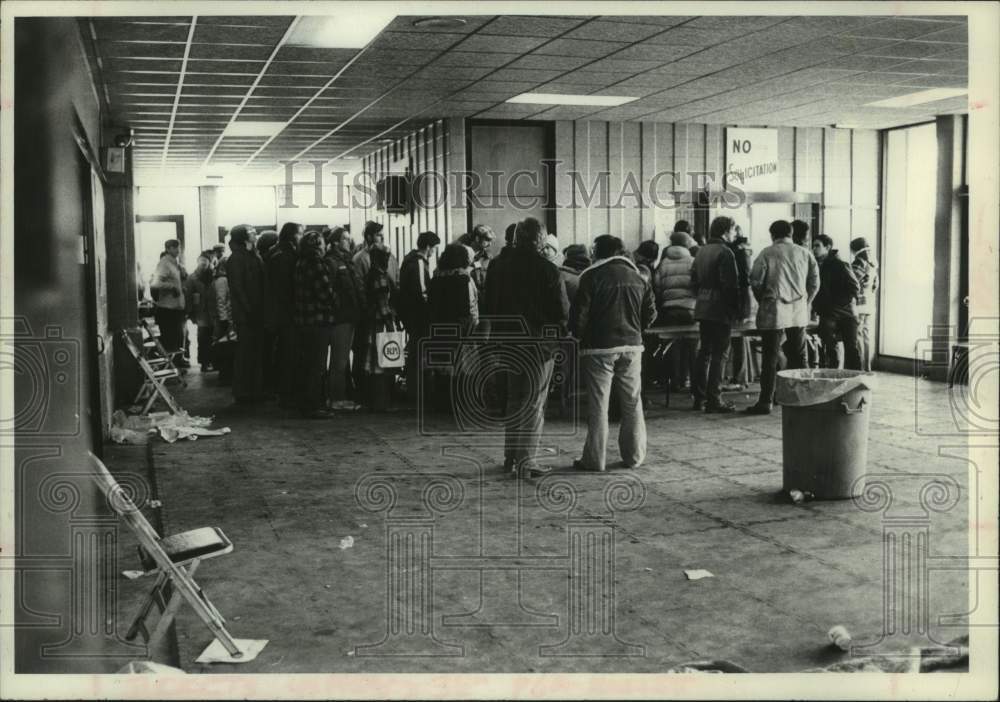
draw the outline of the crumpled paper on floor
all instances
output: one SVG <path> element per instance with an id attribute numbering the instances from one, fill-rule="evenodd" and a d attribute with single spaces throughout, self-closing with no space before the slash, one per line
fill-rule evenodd
<path id="1" fill-rule="evenodd" d="M 230 433 L 230 428 L 226 427 L 215 429 L 210 428 L 214 418 L 193 416 L 184 411 L 174 414 L 167 412 L 156 412 L 145 415 L 128 415 L 119 409 L 112 414 L 111 438 L 115 443 L 146 444 L 150 436 L 158 433 L 166 443 L 173 443 L 182 438 L 194 440 L 201 436 L 218 436 Z"/>
<path id="2" fill-rule="evenodd" d="M 877 384 L 875 374 L 854 370 L 826 369 L 797 369 L 780 371 L 777 377 L 775 392 L 775 402 L 783 406 L 799 407 L 816 405 L 835 400 L 856 389 L 874 390 Z"/>

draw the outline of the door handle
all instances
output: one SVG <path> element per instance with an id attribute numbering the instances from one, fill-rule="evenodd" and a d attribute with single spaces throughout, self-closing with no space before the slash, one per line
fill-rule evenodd
<path id="1" fill-rule="evenodd" d="M 103 355 L 106 349 L 106 344 L 103 335 L 98 334 L 98 355 Z"/>

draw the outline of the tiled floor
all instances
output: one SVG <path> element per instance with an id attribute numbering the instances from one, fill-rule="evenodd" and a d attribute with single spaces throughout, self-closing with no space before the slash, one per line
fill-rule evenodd
<path id="1" fill-rule="evenodd" d="M 968 631 L 964 625 L 942 626 L 938 617 L 968 611 L 969 580 L 964 570 L 935 570 L 943 556 L 966 557 L 970 469 L 965 459 L 941 454 L 941 447 L 964 445 L 968 426 L 954 419 L 946 386 L 883 374 L 873 396 L 868 471 L 871 500 L 892 493 L 889 511 L 864 511 L 851 500 L 790 503 L 782 489 L 781 410 L 767 418 L 692 414 L 681 401 L 648 412 L 649 458 L 637 471 L 612 468 L 607 474 L 563 473 L 523 486 L 500 470 L 502 437 L 448 432 L 439 418 L 421 435 L 413 412 L 350 415 L 328 420 L 301 420 L 270 405 L 254 411 L 233 407 L 227 391 L 195 376 L 178 398 L 192 414 L 211 415 L 232 434 L 153 448 L 165 530 L 172 532 L 207 525 L 221 526 L 237 546 L 234 554 L 205 563 L 197 577 L 239 637 L 270 639 L 259 659 L 241 666 L 197 666 L 194 659 L 211 637 L 186 608 L 178 619 L 180 663 L 189 672 L 659 672 L 687 660 L 725 658 L 756 672 L 796 671 L 836 662 L 847 656 L 828 647 L 826 633 L 832 625 L 844 624 L 859 644 L 878 644 L 886 650 L 950 640 Z M 896 608 L 883 604 L 885 533 L 915 539 L 926 534 L 929 592 L 898 597 Z M 555 452 L 544 462 L 567 467 L 583 443 L 570 422 L 552 417 L 544 444 Z M 143 451 L 129 447 L 112 450 L 112 469 L 135 469 Z M 708 569 L 715 577 L 689 582 L 684 569 Z M 122 606 L 131 606 L 140 587 L 125 582 Z M 742 406 L 754 399 L 742 393 L 731 397 Z M 905 566 L 893 570 L 899 583 Z"/>

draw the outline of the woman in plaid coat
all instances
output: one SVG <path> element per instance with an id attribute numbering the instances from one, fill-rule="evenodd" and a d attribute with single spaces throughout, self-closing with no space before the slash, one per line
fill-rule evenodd
<path id="1" fill-rule="evenodd" d="M 381 374 L 385 371 L 379 367 L 376 337 L 379 332 L 398 329 L 398 322 L 395 308 L 397 285 L 389 272 L 390 258 L 387 248 L 373 247 L 370 251 L 371 266 L 366 275 L 365 284 L 367 305 L 366 316 L 370 337 L 365 363 L 365 371 L 369 374 Z"/>

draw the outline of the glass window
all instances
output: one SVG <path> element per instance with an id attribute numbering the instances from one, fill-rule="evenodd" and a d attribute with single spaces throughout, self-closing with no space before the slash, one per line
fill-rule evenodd
<path id="1" fill-rule="evenodd" d="M 933 318 L 934 240 L 937 164 L 937 141 L 935 124 L 888 131 L 884 191 L 884 244 L 882 248 L 880 328 L 879 352 L 886 355 L 914 359 L 917 341 L 927 337 Z"/>

